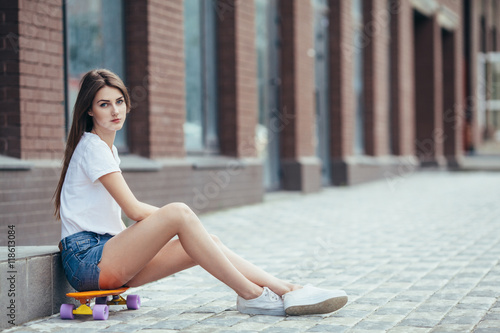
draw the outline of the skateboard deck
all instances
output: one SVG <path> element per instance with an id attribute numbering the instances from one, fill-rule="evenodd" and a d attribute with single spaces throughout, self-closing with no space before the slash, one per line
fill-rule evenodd
<path id="1" fill-rule="evenodd" d="M 121 296 L 119 296 L 130 288 L 127 287 L 111 290 L 101 290 L 80 292 L 68 293 L 66 295 L 79 301 L 81 305 L 75 309 L 75 304 L 62 304 L 60 310 L 61 319 L 74 319 L 74 315 L 92 315 L 95 320 L 107 320 L 109 315 L 109 305 L 127 305 L 128 309 L 140 309 L 140 299 L 139 295 L 128 295 L 126 299 Z M 95 305 L 91 309 L 91 302 L 95 297 Z M 108 296 L 112 296 L 111 300 Z"/>

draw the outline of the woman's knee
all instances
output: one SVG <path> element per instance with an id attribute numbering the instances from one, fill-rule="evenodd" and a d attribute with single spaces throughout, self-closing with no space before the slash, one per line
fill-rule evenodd
<path id="1" fill-rule="evenodd" d="M 169 221 L 169 223 L 174 223 L 178 226 L 179 230 L 189 224 L 200 223 L 199 219 L 196 217 L 195 213 L 191 210 L 189 206 L 183 203 L 179 202 L 173 202 L 175 203 L 170 203 L 160 208 L 160 212 L 162 215 L 162 221 Z"/>
<path id="2" fill-rule="evenodd" d="M 194 214 L 190 208 L 189 207 L 189 206 L 181 202 L 174 202 L 166 205 L 161 208 L 160 210 L 164 217 L 168 219 L 168 218 L 180 220 L 184 220 L 188 217 Z"/>

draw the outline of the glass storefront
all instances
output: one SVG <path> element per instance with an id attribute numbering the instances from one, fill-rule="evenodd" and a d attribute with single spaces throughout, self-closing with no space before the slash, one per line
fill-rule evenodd
<path id="1" fill-rule="evenodd" d="M 216 153 L 218 149 L 217 112 L 216 49 L 216 8 L 211 0 L 184 0 L 184 33 L 186 100 L 186 120 L 184 124 L 185 142 L 185 149 L 191 153 Z"/>
<path id="2" fill-rule="evenodd" d="M 324 186 L 330 185 L 331 174 L 330 155 L 330 135 L 329 78 L 329 51 L 329 38 L 328 29 L 329 25 L 328 12 L 328 0 L 312 0 L 314 12 L 314 38 L 315 60 L 315 81 L 316 125 L 316 155 L 321 159 L 322 165 L 322 182 Z"/>
<path id="3" fill-rule="evenodd" d="M 124 23 L 123 0 L 91 0 L 81 1 L 71 0 L 65 2 L 65 50 L 66 90 L 66 125 L 68 132 L 71 125 L 72 113 L 79 89 L 79 83 L 84 74 L 90 70 L 100 68 L 108 69 L 119 75 L 126 83 L 125 70 Z M 115 141 L 116 147 L 121 151 L 127 151 L 127 144 L 126 125 L 122 130 L 118 131 Z"/>
<path id="4" fill-rule="evenodd" d="M 364 79 L 363 66 L 364 56 L 363 51 L 364 47 L 363 24 L 363 0 L 352 0 L 352 17 L 354 28 L 354 41 L 353 39 L 354 47 L 354 87 L 356 104 L 355 111 L 356 116 L 355 119 L 354 154 L 359 155 L 364 154 L 365 150 L 364 139 Z"/>
<path id="5" fill-rule="evenodd" d="M 280 164 L 279 135 L 281 131 L 279 117 L 279 87 L 281 83 L 279 75 L 278 61 L 279 49 L 279 39 L 278 35 L 279 27 L 279 21 L 277 0 L 255 0 L 256 16 L 255 14 L 256 36 L 257 66 L 257 72 L 259 119 L 256 130 L 256 146 L 258 157 L 262 159 L 263 163 L 263 179 L 265 190 L 275 190 L 280 188 Z"/>

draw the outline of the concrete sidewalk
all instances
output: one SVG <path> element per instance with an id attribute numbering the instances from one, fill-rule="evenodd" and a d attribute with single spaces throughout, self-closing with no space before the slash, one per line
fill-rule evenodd
<path id="1" fill-rule="evenodd" d="M 377 182 L 350 187 L 328 189 L 316 194 L 304 196 L 296 194 L 270 194 L 265 203 L 205 215 L 201 217 L 210 232 L 216 234 L 230 247 L 243 256 L 280 277 L 300 283 L 312 283 L 321 287 L 345 289 L 349 295 L 349 303 L 334 314 L 297 317 L 247 316 L 235 311 L 236 294 L 199 268 L 194 268 L 132 291 L 139 294 L 143 301 L 142 309 L 135 311 L 119 310 L 111 313 L 108 321 L 94 321 L 88 316 L 72 321 L 63 321 L 56 315 L 11 329 L 6 332 L 132 332 L 136 331 L 157 332 L 381 332 L 399 333 L 450 332 L 500 332 L 500 173 L 453 173 L 436 171 L 406 174 Z"/>

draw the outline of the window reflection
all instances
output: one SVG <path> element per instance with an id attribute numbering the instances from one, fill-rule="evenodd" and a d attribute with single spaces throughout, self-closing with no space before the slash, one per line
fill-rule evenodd
<path id="1" fill-rule="evenodd" d="M 212 0 L 184 0 L 184 34 L 186 98 L 186 120 L 184 124 L 185 147 L 188 152 L 216 152 L 218 148 L 217 119 L 216 51 L 215 13 L 216 9 Z"/>
<path id="2" fill-rule="evenodd" d="M 354 154 L 363 154 L 365 149 L 364 144 L 364 89 L 363 66 L 363 48 L 365 47 L 364 43 L 363 26 L 363 4 L 362 0 L 353 0 L 352 5 L 352 16 L 354 28 L 354 41 L 353 39 L 354 47 L 354 87 L 356 102 L 355 134 L 354 141 Z"/>
<path id="3" fill-rule="evenodd" d="M 66 87 L 67 95 L 66 106 L 68 131 L 71 123 L 73 107 L 78 93 L 80 80 L 87 71 L 98 68 L 106 68 L 117 74 L 125 81 L 124 44 L 124 25 L 122 0 L 93 0 L 79 1 L 74 0 L 65 2 L 66 62 Z M 118 132 L 115 141 L 116 147 L 121 151 L 126 151 L 126 126 Z"/>

